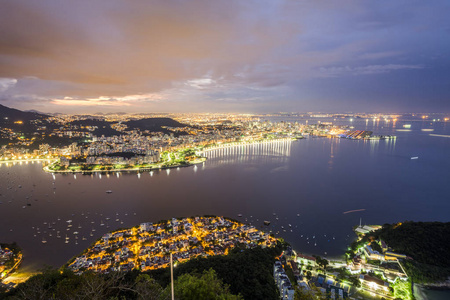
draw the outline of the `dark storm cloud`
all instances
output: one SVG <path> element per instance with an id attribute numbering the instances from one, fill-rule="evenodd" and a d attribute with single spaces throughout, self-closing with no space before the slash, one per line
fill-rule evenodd
<path id="1" fill-rule="evenodd" d="M 237 103 L 226 108 L 237 110 L 252 108 L 248 103 L 253 103 L 254 110 L 283 110 L 283 106 L 299 110 L 334 104 L 333 91 L 338 86 L 340 96 L 350 105 L 360 100 L 365 91 L 372 93 L 370 99 L 377 99 L 377 90 L 370 89 L 371 81 L 400 75 L 397 86 L 386 86 L 380 96 L 387 97 L 398 107 L 415 93 L 415 87 L 400 92 L 409 75 L 422 77 L 421 87 L 434 87 L 434 92 L 426 101 L 415 97 L 413 103 L 418 109 L 431 102 L 436 108 L 449 96 L 442 77 L 437 81 L 434 71 L 445 77 L 449 74 L 447 53 L 449 49 L 449 4 L 445 1 L 424 2 L 420 1 L 278 1 L 274 0 L 222 1 L 199 0 L 191 1 L 122 1 L 0 0 L 0 102 L 23 108 L 33 101 L 54 110 L 102 105 L 107 109 L 117 110 L 118 105 L 137 110 L 147 109 L 172 110 L 175 102 L 179 111 L 201 106 L 214 111 L 219 103 Z M 353 85 L 356 76 L 361 83 L 358 92 Z"/>
<path id="2" fill-rule="evenodd" d="M 42 80 L 63 81 L 80 85 L 75 94 L 79 96 L 95 96 L 104 93 L 120 96 L 139 91 L 153 92 L 170 86 L 171 82 L 202 76 L 213 68 L 215 74 L 229 75 L 244 65 L 255 63 L 261 55 L 268 53 L 286 39 L 282 32 L 275 34 L 274 24 L 257 16 L 248 15 L 247 4 L 239 1 L 228 1 L 216 4 L 211 1 L 101 1 L 5 1 L 0 14 L 0 77 L 20 78 L 24 76 L 33 76 Z"/>

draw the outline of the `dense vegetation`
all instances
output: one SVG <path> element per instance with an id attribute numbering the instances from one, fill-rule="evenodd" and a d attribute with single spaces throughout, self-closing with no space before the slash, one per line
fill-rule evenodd
<path id="1" fill-rule="evenodd" d="M 135 299 L 158 300 L 169 300 L 171 293 L 171 287 L 162 288 L 155 280 L 148 275 L 144 274 L 132 273 L 111 273 L 106 275 L 102 275 L 90 273 L 84 273 L 81 275 L 76 275 L 67 269 L 60 271 L 47 269 L 42 273 L 33 277 L 10 292 L 0 292 L 0 299 L 87 299 Z M 235 300 L 242 299 L 241 295 L 235 295 L 231 294 L 228 288 L 217 276 L 214 270 L 211 269 L 200 274 L 196 273 L 188 274 L 184 274 L 177 278 L 174 283 L 176 299 L 224 299 Z"/>
<path id="2" fill-rule="evenodd" d="M 183 127 L 188 126 L 174 120 L 170 118 L 144 118 L 146 119 L 133 120 L 122 123 L 128 126 L 128 130 L 137 129 L 142 131 L 157 132 L 162 132 L 166 134 L 173 133 L 173 132 L 166 129 L 165 127 Z M 179 133 L 175 133 L 173 134 L 177 136 L 179 135 Z"/>
<path id="3" fill-rule="evenodd" d="M 276 256 L 280 255 L 283 246 L 280 242 L 275 248 L 234 249 L 229 255 L 204 258 L 199 258 L 180 264 L 174 268 L 175 288 L 176 299 L 278 299 L 278 295 L 272 274 L 273 265 Z M 0 299 L 170 299 L 170 269 L 166 268 L 143 273 L 136 271 L 125 273 L 114 273 L 105 275 L 86 273 L 79 276 L 67 269 L 59 270 L 46 269 L 42 274 L 34 276 L 8 293 L 0 293 Z"/>
<path id="4" fill-rule="evenodd" d="M 246 299 L 278 299 L 277 291 L 272 274 L 275 257 L 281 254 L 282 246 L 280 243 L 276 248 L 257 248 L 244 250 L 237 248 L 225 256 L 214 256 L 206 258 L 197 258 L 177 266 L 174 271 L 175 276 L 192 272 L 202 272 L 211 268 L 215 270 L 218 276 L 226 284 L 230 285 L 230 291 L 234 294 L 240 293 Z M 151 276 L 158 280 L 161 285 L 165 286 L 169 283 L 170 277 L 170 273 L 168 269 L 161 269 L 149 272 Z"/>
<path id="5" fill-rule="evenodd" d="M 444 280 L 450 275 L 450 258 L 447 253 L 450 253 L 450 223 L 432 222 L 408 222 L 394 224 L 386 224 L 380 229 L 365 236 L 362 241 L 353 244 L 352 248 L 356 248 L 363 243 L 376 239 L 384 240 L 396 252 L 405 254 L 413 259 L 403 260 L 402 264 L 404 265 L 409 276 L 416 282 L 423 283 L 427 283 Z"/>

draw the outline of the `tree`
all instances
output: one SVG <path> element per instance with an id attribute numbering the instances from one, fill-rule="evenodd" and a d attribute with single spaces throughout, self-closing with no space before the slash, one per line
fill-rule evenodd
<path id="1" fill-rule="evenodd" d="M 200 299 L 235 300 L 244 299 L 239 295 L 234 295 L 230 293 L 228 286 L 223 284 L 222 280 L 218 278 L 214 270 L 210 269 L 211 270 L 205 271 L 200 275 L 184 274 L 178 277 L 174 284 L 174 290 L 176 298 L 184 300 L 188 300 L 190 299 L 195 300 Z M 166 288 L 170 290 L 170 285 Z"/>
<path id="2" fill-rule="evenodd" d="M 157 300 L 162 298 L 163 292 L 163 288 L 157 283 L 155 279 L 146 274 L 139 274 L 135 280 L 135 284 L 133 288 L 136 293 L 138 294 L 138 298 L 136 299 L 149 300 Z"/>
<path id="3" fill-rule="evenodd" d="M 326 259 L 319 256 L 314 255 L 315 259 L 316 257 L 316 262 L 319 266 L 323 267 L 324 271 L 326 271 L 326 268 L 329 263 L 330 262 Z"/>
<path id="4" fill-rule="evenodd" d="M 308 280 L 310 280 L 312 276 L 312 275 L 311 271 L 307 271 L 306 276 Z"/>
<path id="5" fill-rule="evenodd" d="M 328 299 L 328 297 L 320 292 L 320 291 L 317 287 L 313 286 L 312 289 L 307 289 L 299 287 L 295 288 L 294 300 L 314 300 L 318 299 L 319 300 L 323 300 Z"/>

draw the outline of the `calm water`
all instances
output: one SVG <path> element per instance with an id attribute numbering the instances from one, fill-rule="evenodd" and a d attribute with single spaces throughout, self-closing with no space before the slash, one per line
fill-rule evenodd
<path id="1" fill-rule="evenodd" d="M 341 255 L 353 238 L 352 226 L 360 223 L 379 224 L 408 220 L 423 221 L 450 221 L 450 204 L 449 200 L 450 138 L 435 136 L 429 134 L 450 135 L 449 123 L 410 122 L 412 131 L 403 131 L 402 122 L 391 124 L 361 120 L 350 123 L 357 129 L 373 130 L 376 134 L 396 134 L 398 140 L 365 142 L 339 139 L 311 138 L 293 142 L 284 142 L 219 150 L 208 153 L 209 159 L 205 164 L 194 167 L 158 171 L 153 173 L 109 175 L 54 175 L 42 172 L 42 164 L 0 165 L 0 240 L 7 242 L 16 241 L 24 249 L 25 259 L 23 265 L 24 269 L 35 269 L 46 265 L 59 266 L 88 246 L 104 233 L 122 227 L 131 227 L 141 222 L 156 221 L 168 218 L 208 214 L 228 216 L 272 231 L 287 240 L 299 251 L 334 257 Z M 271 221 L 270 227 L 263 226 L 264 219 Z M 66 235 L 71 238 L 69 244 L 64 243 Z M 363 211 L 343 214 L 348 211 L 358 209 Z M 419 156 L 418 160 L 410 160 L 414 156 Z M 105 190 L 113 190 L 110 195 Z"/>

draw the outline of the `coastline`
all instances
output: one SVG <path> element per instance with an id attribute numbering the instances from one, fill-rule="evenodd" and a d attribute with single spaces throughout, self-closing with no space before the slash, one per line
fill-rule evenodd
<path id="1" fill-rule="evenodd" d="M 162 166 L 162 165 L 154 167 L 149 166 L 145 167 L 124 168 L 120 169 L 94 170 L 51 170 L 48 165 L 43 167 L 43 171 L 50 173 L 65 173 L 69 174 L 84 173 L 104 173 L 127 172 L 137 172 L 146 171 L 161 170 L 182 167 L 188 167 L 203 163 L 207 160 L 207 157 L 203 156 L 198 159 L 191 162 L 188 161 L 187 164 L 180 164 L 168 166 Z M 277 139 L 269 139 L 256 141 L 246 142 L 239 142 L 227 143 L 209 147 L 198 150 L 201 154 L 219 149 L 228 148 L 247 145 L 268 143 L 284 141 L 294 141 L 300 138 L 279 138 Z"/>
<path id="2" fill-rule="evenodd" d="M 44 172 L 53 173 L 64 173 L 68 174 L 83 173 L 105 173 L 128 172 L 138 172 L 169 169 L 181 167 L 188 167 L 203 163 L 208 159 L 206 157 L 202 157 L 202 158 L 192 162 L 188 162 L 187 164 L 180 164 L 168 166 L 148 167 L 143 167 L 127 168 L 119 169 L 97 170 L 50 170 L 48 165 L 43 168 Z"/>
<path id="3" fill-rule="evenodd" d="M 424 286 L 423 286 L 419 284 L 414 284 L 413 287 L 413 294 L 416 300 L 428 300 L 428 298 L 425 292 L 424 293 L 425 289 Z"/>
<path id="4" fill-rule="evenodd" d="M 413 294 L 416 300 L 435 300 L 448 299 L 448 298 L 450 294 L 450 287 L 446 285 L 442 286 L 437 286 L 433 284 L 428 285 L 420 284 L 414 284 L 413 289 Z"/>
<path id="5" fill-rule="evenodd" d="M 19 163 L 37 162 L 47 162 L 56 161 L 59 159 L 55 158 L 45 158 L 39 159 L 33 158 L 35 159 L 19 159 L 15 160 L 11 159 L 12 160 L 6 160 L 0 159 L 0 164 L 6 164 L 13 163 L 13 164 L 17 163 L 21 164 Z"/>

